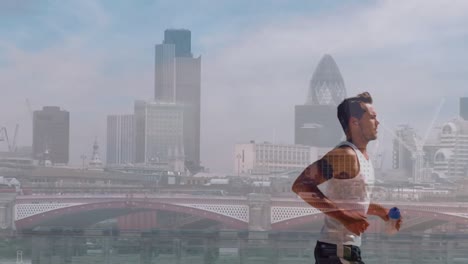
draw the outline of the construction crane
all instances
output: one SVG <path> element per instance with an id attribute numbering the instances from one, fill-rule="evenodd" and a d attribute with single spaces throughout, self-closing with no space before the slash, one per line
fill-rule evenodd
<path id="1" fill-rule="evenodd" d="M 16 144 L 18 136 L 19 130 L 19 124 L 16 124 L 13 139 L 11 142 L 8 136 L 8 131 L 6 127 L 1 127 L 0 130 L 0 142 L 6 142 L 8 149 L 9 152 L 16 152 L 17 150 L 17 146 Z M 25 99 L 25 100 L 29 116 L 30 116 L 31 120 L 33 120 L 33 112 L 28 98 Z"/>
<path id="2" fill-rule="evenodd" d="M 395 140 L 396 140 L 406 149 L 410 152 L 413 166 L 412 176 L 413 178 L 413 183 L 421 183 L 424 179 L 424 158 L 425 154 L 424 150 L 424 146 L 426 143 L 437 119 L 445 102 L 445 98 L 441 98 L 440 102 L 434 113 L 434 115 L 427 129 L 425 135 L 422 139 L 414 133 L 411 135 L 412 145 L 409 144 L 403 140 L 398 136 L 390 129 L 383 126 L 381 126 L 391 134 Z"/>
<path id="3" fill-rule="evenodd" d="M 16 142 L 19 129 L 19 124 L 16 124 L 14 135 L 12 142 L 10 142 L 7 129 L 4 127 L 0 128 L 0 141 L 5 141 L 7 144 L 9 153 L 10 152 L 16 152 L 17 149 Z"/>

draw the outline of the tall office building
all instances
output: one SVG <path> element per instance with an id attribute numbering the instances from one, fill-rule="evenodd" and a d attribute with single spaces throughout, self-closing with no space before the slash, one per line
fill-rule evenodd
<path id="1" fill-rule="evenodd" d="M 304 105 L 295 105 L 295 144 L 322 147 L 333 147 L 342 139 L 344 134 L 337 118 L 337 105 L 346 97 L 346 91 L 343 79 L 337 65 L 331 56 L 326 54 L 321 59 L 311 79 L 308 92 L 308 96 Z"/>
<path id="2" fill-rule="evenodd" d="M 393 140 L 393 150 L 392 165 L 393 169 L 403 170 L 408 176 L 412 175 L 414 167 L 414 160 L 413 155 L 416 150 L 416 138 L 417 136 L 413 128 L 407 125 L 400 125 L 398 129 L 395 132 L 396 137 Z"/>
<path id="3" fill-rule="evenodd" d="M 183 105 L 170 102 L 154 101 L 142 101 L 140 100 L 135 102 L 135 150 L 135 162 L 148 164 L 169 162 L 184 157 L 183 132 L 183 121 L 184 107 Z"/>
<path id="4" fill-rule="evenodd" d="M 158 44 L 155 48 L 155 99 L 163 101 L 174 102 L 176 89 L 175 84 L 175 62 L 175 46 L 172 44 Z"/>
<path id="5" fill-rule="evenodd" d="M 175 47 L 175 56 L 178 57 L 192 57 L 191 48 L 191 31 L 184 29 L 169 29 L 164 31 L 164 44 L 173 44 Z"/>
<path id="6" fill-rule="evenodd" d="M 155 50 L 155 100 L 158 101 L 170 102 L 183 105 L 183 142 L 185 153 L 185 163 L 188 169 L 194 173 L 200 170 L 200 109 L 201 87 L 201 57 L 194 58 L 191 52 L 191 34 L 189 30 L 179 29 L 165 30 L 163 44 L 156 45 Z"/>
<path id="7" fill-rule="evenodd" d="M 135 142 L 134 125 L 134 115 L 129 114 L 127 115 L 109 115 L 107 118 L 107 142 L 106 161 L 108 165 L 119 165 L 126 164 L 134 162 Z"/>
<path id="8" fill-rule="evenodd" d="M 61 109 L 56 106 L 45 106 L 42 110 L 34 111 L 33 116 L 33 158 L 39 160 L 44 160 L 46 155 L 43 154 L 48 153 L 47 158 L 54 164 L 67 164 L 69 160 L 69 112 Z"/>
<path id="9" fill-rule="evenodd" d="M 459 114 L 461 118 L 468 121 L 468 97 L 463 97 L 461 98 L 460 99 L 460 112 Z"/>

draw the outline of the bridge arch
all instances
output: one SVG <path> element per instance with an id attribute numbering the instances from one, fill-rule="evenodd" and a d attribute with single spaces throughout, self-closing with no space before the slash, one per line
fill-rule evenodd
<path id="1" fill-rule="evenodd" d="M 415 209 L 413 208 L 402 208 L 403 224 L 401 231 L 411 231 L 412 228 L 427 229 L 447 222 L 468 225 L 468 214 L 464 215 L 458 215 L 449 213 Z M 289 230 L 296 229 L 302 226 L 313 223 L 318 223 L 322 224 L 324 219 L 324 213 L 316 213 L 285 220 L 272 224 L 272 230 Z"/>
<path id="2" fill-rule="evenodd" d="M 463 224 L 468 225 L 468 214 L 456 214 L 443 212 L 423 210 L 419 210 L 414 208 L 404 208 L 400 211 L 402 211 L 403 221 L 403 225 L 401 229 L 402 232 L 407 231 L 425 230 L 445 223 L 450 223 Z"/>
<path id="3" fill-rule="evenodd" d="M 312 214 L 298 217 L 281 221 L 276 223 L 272 224 L 272 229 L 275 230 L 290 230 L 295 229 L 299 227 L 304 226 L 310 223 L 317 223 L 315 222 L 323 223 L 324 215 L 323 213 L 315 213 L 317 214 Z"/>
<path id="4" fill-rule="evenodd" d="M 67 223 L 67 226 L 83 228 L 107 219 L 138 212 L 147 211 L 167 211 L 188 214 L 201 217 L 223 223 L 230 228 L 237 229 L 247 229 L 247 223 L 241 220 L 214 212 L 208 211 L 201 209 L 167 203 L 148 201 L 133 201 L 125 200 L 123 201 L 109 201 L 84 204 L 61 208 L 37 214 L 15 221 L 16 228 L 19 230 L 33 228 L 39 226 L 65 226 L 63 223 Z"/>

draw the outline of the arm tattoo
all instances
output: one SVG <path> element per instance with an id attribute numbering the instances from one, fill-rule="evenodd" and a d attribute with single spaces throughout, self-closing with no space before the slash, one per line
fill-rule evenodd
<path id="1" fill-rule="evenodd" d="M 333 169 L 332 165 L 328 163 L 325 159 L 322 159 L 317 162 L 318 168 L 322 175 L 322 177 L 328 180 L 332 178 L 333 178 Z"/>

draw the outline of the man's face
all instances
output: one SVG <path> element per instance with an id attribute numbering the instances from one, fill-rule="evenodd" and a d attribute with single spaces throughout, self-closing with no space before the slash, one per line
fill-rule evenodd
<path id="1" fill-rule="evenodd" d="M 374 140 L 377 139 L 377 131 L 379 123 L 377 119 L 377 114 L 372 104 L 365 103 L 363 106 L 366 110 L 365 112 L 359 121 L 359 126 L 362 137 L 368 141 Z"/>

